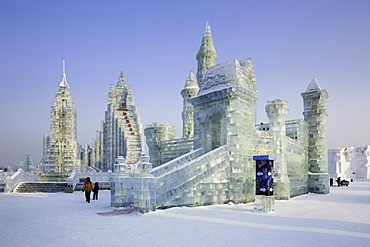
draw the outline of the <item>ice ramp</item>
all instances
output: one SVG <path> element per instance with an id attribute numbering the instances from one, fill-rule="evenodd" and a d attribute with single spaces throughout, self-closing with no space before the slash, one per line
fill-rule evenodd
<path id="1" fill-rule="evenodd" d="M 178 158 L 153 169 L 150 173 L 154 175 L 157 179 L 156 190 L 156 206 L 159 207 L 163 206 L 167 203 L 181 196 L 181 194 L 191 189 L 201 182 L 229 166 L 230 162 L 230 153 L 227 145 L 225 145 L 206 153 L 201 149 L 195 150 Z M 188 157 L 192 157 L 191 161 Z M 187 162 L 180 162 L 185 161 Z"/>

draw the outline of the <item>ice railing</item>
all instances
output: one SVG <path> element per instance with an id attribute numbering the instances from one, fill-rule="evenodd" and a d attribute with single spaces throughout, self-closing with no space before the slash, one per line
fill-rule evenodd
<path id="1" fill-rule="evenodd" d="M 73 170 L 70 176 L 68 177 L 66 183 L 67 181 L 67 187 L 72 187 L 73 189 L 74 190 L 77 185 L 77 184 L 79 180 L 79 178 L 76 170 Z"/>
<path id="2" fill-rule="evenodd" d="M 4 192 L 7 193 L 12 193 L 14 190 L 23 179 L 24 172 L 22 169 L 18 169 L 16 173 L 15 173 L 11 176 L 7 177 L 5 180 L 5 185 Z"/>
<path id="3" fill-rule="evenodd" d="M 167 172 L 163 173 L 157 177 L 156 198 L 156 202 L 157 206 L 161 206 L 167 202 L 174 199 L 184 192 L 192 188 L 205 179 L 211 176 L 217 172 L 227 167 L 229 164 L 230 155 L 227 144 L 202 155 L 181 165 L 174 168 Z M 194 151 L 198 151 L 199 149 Z"/>
<path id="4" fill-rule="evenodd" d="M 156 177 L 157 177 L 176 168 L 193 159 L 201 155 L 205 152 L 203 148 L 202 148 L 195 150 L 183 155 L 168 162 L 164 164 L 154 168 L 149 172 Z"/>

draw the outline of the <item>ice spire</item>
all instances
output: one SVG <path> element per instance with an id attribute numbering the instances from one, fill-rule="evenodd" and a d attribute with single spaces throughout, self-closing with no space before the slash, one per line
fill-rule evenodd
<path id="1" fill-rule="evenodd" d="M 133 106 L 134 104 L 134 97 L 133 93 L 132 88 L 133 87 L 129 86 L 126 100 L 126 104 L 129 106 Z"/>
<path id="2" fill-rule="evenodd" d="M 117 83 L 117 87 L 116 85 L 117 88 L 122 88 L 126 87 L 125 76 L 124 78 L 124 74 L 121 70 L 120 74 L 119 79 Z"/>
<path id="3" fill-rule="evenodd" d="M 115 90 L 113 85 L 111 83 L 109 90 L 107 101 L 108 104 L 110 104 L 114 103 L 115 97 L 116 95 Z"/>
<path id="4" fill-rule="evenodd" d="M 61 60 L 63 61 L 62 70 L 62 79 L 60 83 L 57 85 L 60 87 L 64 87 L 69 89 L 70 87 L 66 79 L 65 66 L 65 60 Z"/>
<path id="5" fill-rule="evenodd" d="M 201 84 L 204 77 L 209 67 L 216 65 L 216 61 L 218 57 L 213 43 L 211 30 L 210 26 L 208 22 L 206 22 L 206 26 L 204 32 L 201 45 L 199 50 L 196 56 L 196 60 L 198 61 L 197 80 L 198 84 L 201 89 Z"/>
<path id="6" fill-rule="evenodd" d="M 315 75 L 314 77 L 310 83 L 307 89 L 306 88 L 306 92 L 313 91 L 322 90 L 320 85 L 319 84 L 317 79 Z"/>

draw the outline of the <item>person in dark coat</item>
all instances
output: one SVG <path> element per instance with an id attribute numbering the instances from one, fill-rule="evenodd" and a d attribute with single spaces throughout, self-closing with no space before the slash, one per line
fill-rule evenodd
<path id="1" fill-rule="evenodd" d="M 95 182 L 95 185 L 93 191 L 93 199 L 91 200 L 98 200 L 98 196 L 99 188 L 98 182 Z"/>
<path id="2" fill-rule="evenodd" d="M 90 199 L 91 191 L 95 190 L 94 189 L 94 186 L 89 177 L 87 177 L 85 182 L 82 188 L 82 192 L 86 192 L 85 193 L 86 202 L 90 203 Z"/>
<path id="3" fill-rule="evenodd" d="M 339 188 L 341 185 L 341 177 L 338 177 L 336 180 L 336 181 L 338 185 Z"/>

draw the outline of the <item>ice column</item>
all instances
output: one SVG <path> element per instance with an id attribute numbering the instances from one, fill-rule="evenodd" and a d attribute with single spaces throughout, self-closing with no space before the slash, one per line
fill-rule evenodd
<path id="1" fill-rule="evenodd" d="M 150 158 L 148 155 L 144 154 L 140 157 L 140 161 L 137 168 L 140 173 L 136 175 L 138 176 L 134 180 L 134 186 L 133 184 L 134 192 L 134 210 L 144 213 L 156 210 L 156 178 L 148 172 L 152 169 L 152 164 L 149 162 Z"/>
<path id="2" fill-rule="evenodd" d="M 122 207 L 133 206 L 135 211 L 143 212 L 156 211 L 156 178 L 148 172 L 152 169 L 152 165 L 149 162 L 149 155 L 144 154 L 140 157 L 140 161 L 136 164 L 126 164 L 125 160 L 122 156 L 118 156 L 115 162 L 114 169 L 114 173 L 112 174 L 111 189 L 111 207 Z"/>
<path id="3" fill-rule="evenodd" d="M 285 119 L 289 109 L 288 101 L 277 99 L 273 101 L 269 101 L 265 109 L 269 119 L 270 133 L 274 136 L 275 144 L 274 155 L 276 156 L 275 169 L 275 195 L 276 199 L 285 200 L 290 199 L 290 182 L 288 177 L 286 156 L 285 152 L 286 148 L 286 132 Z"/>
<path id="4" fill-rule="evenodd" d="M 327 114 L 326 109 L 326 99 L 328 98 L 328 94 L 325 89 L 321 89 L 315 76 L 307 88 L 307 90 L 302 94 L 304 105 L 304 119 L 308 124 L 308 148 L 309 170 L 310 171 L 309 178 L 309 192 L 329 194 L 330 187 L 329 184 L 328 161 L 326 131 L 326 118 Z"/>
<path id="5" fill-rule="evenodd" d="M 125 207 L 133 205 L 133 196 L 131 182 L 132 184 L 132 179 L 130 175 L 131 167 L 127 164 L 125 159 L 121 156 L 118 156 L 115 161 L 114 168 L 114 172 L 111 178 L 111 207 Z"/>

